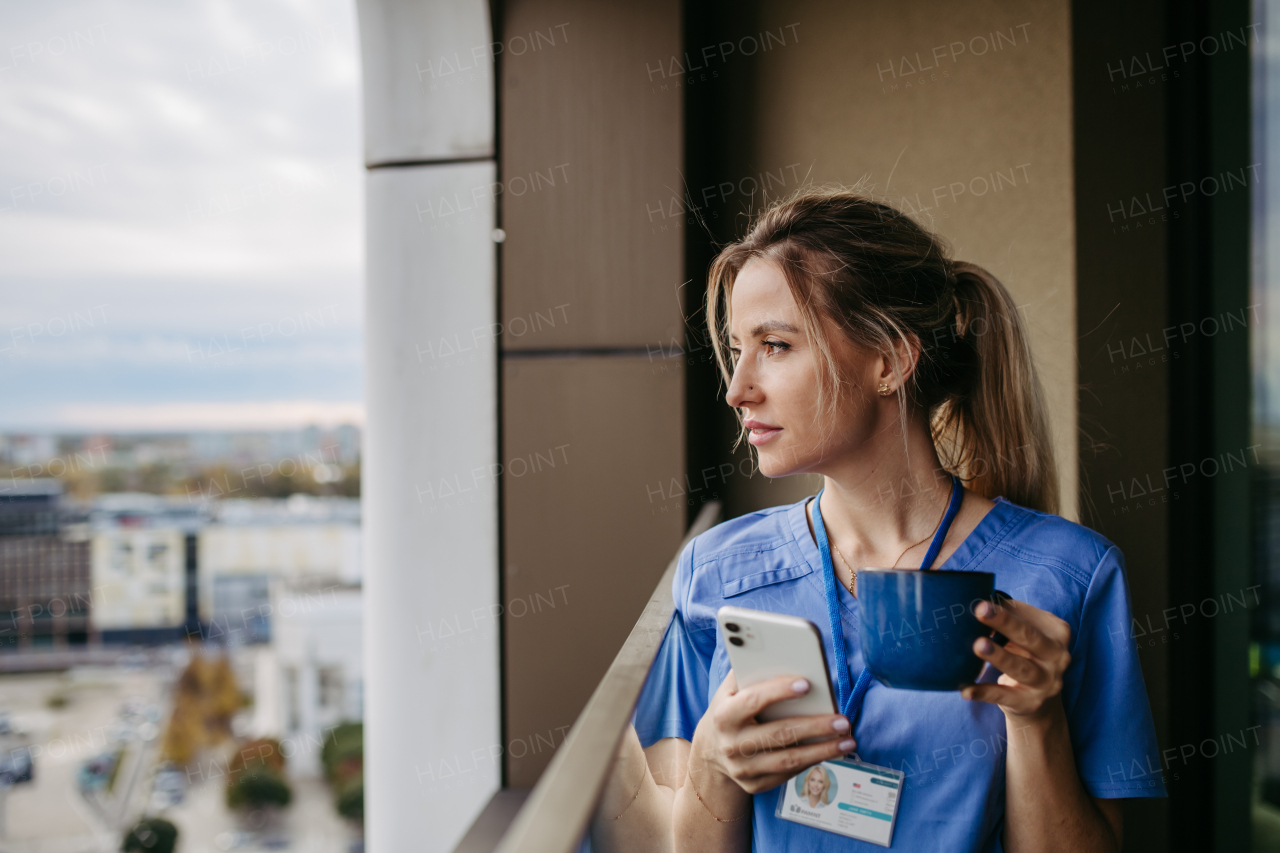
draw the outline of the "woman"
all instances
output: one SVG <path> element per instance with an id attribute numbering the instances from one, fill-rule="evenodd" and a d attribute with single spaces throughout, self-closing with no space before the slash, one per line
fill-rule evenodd
<path id="1" fill-rule="evenodd" d="M 804 794 L 811 808 L 816 808 L 830 804 L 830 798 L 829 794 L 830 784 L 826 771 L 820 766 L 810 768 L 804 782 Z"/>
<path id="2" fill-rule="evenodd" d="M 1102 536 L 1055 515 L 1057 483 L 1044 407 L 1018 310 L 1003 285 L 980 267 L 950 260 L 941 241 L 906 216 L 854 191 L 809 189 L 772 206 L 759 216 L 746 238 L 723 249 L 711 270 L 706 306 L 730 406 L 736 408 L 763 475 L 822 474 L 821 497 L 733 519 L 694 539 L 682 554 L 674 585 L 675 613 L 636 711 L 631 750 L 605 794 L 597 839 L 648 838 L 647 845 L 693 851 L 871 851 L 875 845 L 792 822 L 776 814 L 780 786 L 808 767 L 855 751 L 861 761 L 903 773 L 892 848 L 913 851 L 1112 851 L 1121 848 L 1121 799 L 1164 795 L 1152 722 L 1135 648 L 1126 638 L 1130 617 L 1122 554 Z M 980 638 L 973 653 L 988 663 L 978 683 L 952 693 L 893 690 L 872 681 L 854 721 L 836 714 L 756 723 L 761 708 L 807 691 L 808 683 L 786 677 L 738 690 L 715 624 L 716 609 L 725 604 L 800 615 L 818 626 L 834 661 L 823 577 L 824 551 L 833 569 L 848 667 L 861 672 L 856 574 L 859 567 L 919 568 L 937 530 L 940 543 L 930 569 L 986 571 L 1016 600 L 997 608 L 985 602 L 974 609 L 979 620 L 1011 639 L 1004 648 Z M 955 474 L 965 485 L 950 527 L 941 526 Z"/>

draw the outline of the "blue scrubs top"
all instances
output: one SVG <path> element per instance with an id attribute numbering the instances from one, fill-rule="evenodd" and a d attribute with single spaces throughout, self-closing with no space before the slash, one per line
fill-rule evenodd
<path id="1" fill-rule="evenodd" d="M 939 569 L 994 572 L 997 589 L 1059 616 L 1071 625 L 1070 661 L 1062 693 L 1078 773 L 1088 793 L 1098 799 L 1165 796 L 1156 738 L 1135 645 L 1129 640 L 1130 610 L 1122 553 L 1096 532 L 1059 517 L 1025 509 L 1001 499 Z M 717 609 L 726 604 L 802 616 L 818 626 L 834 663 L 819 552 L 810 533 L 805 510 L 807 500 L 730 520 L 697 537 L 683 550 L 673 585 L 675 612 L 636 709 L 634 724 L 644 747 L 669 736 L 689 740 L 730 666 L 715 621 Z M 891 848 L 903 851 L 999 851 L 1005 811 L 1005 758 L 1009 737 L 1003 712 L 995 705 L 962 699 L 958 693 L 893 690 L 873 680 L 855 730 L 861 760 L 899 770 L 906 774 Z M 777 790 L 754 795 L 753 851 L 871 851 L 885 848 L 776 818 Z M 850 679 L 863 669 L 857 600 L 838 584 Z M 993 681 L 1000 675 L 988 666 L 980 680 Z"/>

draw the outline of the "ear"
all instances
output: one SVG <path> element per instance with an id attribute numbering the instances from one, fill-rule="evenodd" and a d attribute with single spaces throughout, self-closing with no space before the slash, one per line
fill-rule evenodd
<path id="1" fill-rule="evenodd" d="M 876 363 L 875 387 L 885 384 L 895 393 L 909 381 L 915 370 L 921 354 L 922 346 L 918 337 L 912 333 L 904 338 L 896 338 L 890 353 L 882 353 Z"/>

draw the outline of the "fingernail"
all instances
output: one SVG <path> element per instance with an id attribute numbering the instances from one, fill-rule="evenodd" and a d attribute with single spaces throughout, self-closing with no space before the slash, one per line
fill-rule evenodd
<path id="1" fill-rule="evenodd" d="M 851 752 L 855 749 L 856 745 L 855 741 L 851 738 L 842 740 L 838 743 L 838 749 L 840 749 L 842 753 L 847 753 Z"/>
<path id="2" fill-rule="evenodd" d="M 975 609 L 978 616 L 983 618 L 990 617 L 994 612 L 994 607 L 989 603 L 984 601 L 984 602 L 979 603 Z"/>
<path id="3" fill-rule="evenodd" d="M 972 697 L 973 693 L 973 688 L 965 688 L 961 690 L 961 697 L 969 701 Z"/>
<path id="4" fill-rule="evenodd" d="M 985 638 L 979 638 L 974 645 L 980 654 L 989 654 L 993 651 L 994 647 L 993 643 L 989 640 Z"/>
<path id="5" fill-rule="evenodd" d="M 809 682 L 805 679 L 798 679 L 791 685 L 794 692 L 798 694 L 802 694 L 807 693 L 810 688 Z"/>
<path id="6" fill-rule="evenodd" d="M 849 721 L 845 718 L 841 717 L 832 721 L 832 728 L 837 732 L 845 732 L 849 730 Z"/>

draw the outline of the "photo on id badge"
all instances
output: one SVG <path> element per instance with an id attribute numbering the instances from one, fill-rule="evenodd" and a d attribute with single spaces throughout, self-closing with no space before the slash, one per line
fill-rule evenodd
<path id="1" fill-rule="evenodd" d="M 807 769 L 783 786 L 776 813 L 779 818 L 887 847 L 891 844 L 903 774 L 893 770 L 846 759 L 823 762 Z"/>

